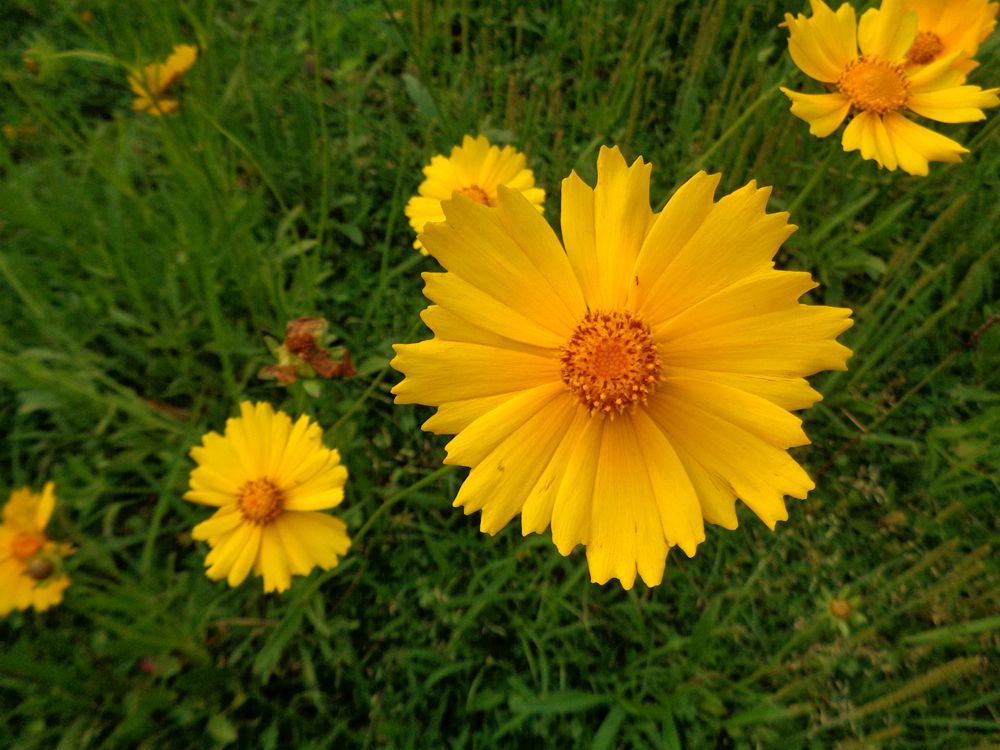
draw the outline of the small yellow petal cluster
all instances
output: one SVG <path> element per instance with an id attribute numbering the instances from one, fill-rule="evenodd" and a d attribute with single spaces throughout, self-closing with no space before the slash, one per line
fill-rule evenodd
<path id="1" fill-rule="evenodd" d="M 128 78 L 129 85 L 137 97 L 133 102 L 132 109 L 139 111 L 145 111 L 154 116 L 160 116 L 176 111 L 179 106 L 178 100 L 171 98 L 173 89 L 179 84 L 185 74 L 193 65 L 197 57 L 197 47 L 185 44 L 175 46 L 165 62 L 147 64 L 140 70 L 132 72 Z"/>
<path id="2" fill-rule="evenodd" d="M 496 203 L 499 186 L 519 191 L 539 211 L 543 210 L 545 191 L 535 185 L 533 172 L 526 168 L 526 156 L 511 146 L 499 147 L 492 145 L 485 136 L 474 137 L 466 135 L 461 145 L 453 148 L 449 157 L 437 154 L 423 170 L 425 178 L 418 188 L 418 195 L 412 197 L 405 207 L 405 212 L 414 231 L 419 234 L 430 223 L 445 221 L 441 204 L 458 192 L 483 205 L 492 206 Z M 414 243 L 414 247 L 427 254 L 418 238 Z"/>
<path id="3" fill-rule="evenodd" d="M 292 575 L 307 575 L 316 567 L 328 570 L 336 566 L 351 544 L 343 521 L 320 511 L 340 505 L 347 473 L 338 453 L 323 446 L 321 428 L 304 414 L 293 423 L 287 413 L 274 411 L 268 403 L 242 402 L 240 417 L 227 420 L 224 436 L 212 431 L 203 436 L 202 443 L 190 451 L 198 466 L 193 470 L 185 500 L 218 508 L 214 515 L 194 528 L 193 538 L 206 541 L 212 548 L 205 561 L 208 576 L 215 580 L 226 579 L 232 587 L 241 584 L 251 572 L 263 578 L 264 591 L 284 591 L 290 587 Z"/>
<path id="4" fill-rule="evenodd" d="M 845 2 L 835 12 L 821 0 L 811 0 L 812 16 L 786 14 L 785 23 L 790 33 L 787 47 L 795 63 L 804 73 L 827 86 L 828 94 L 805 94 L 781 88 L 792 102 L 791 113 L 810 123 L 810 132 L 819 138 L 832 134 L 846 118 L 851 118 L 841 137 L 844 151 L 860 150 L 862 156 L 890 170 L 899 169 L 915 175 L 927 175 L 930 161 L 957 162 L 968 150 L 955 141 L 912 121 L 906 113 L 946 123 L 970 122 L 985 119 L 983 109 L 1000 105 L 996 90 L 965 84 L 965 74 L 977 64 L 971 58 L 995 24 L 997 3 L 980 0 L 883 0 L 880 8 L 867 10 L 858 21 L 853 7 Z"/>
<path id="5" fill-rule="evenodd" d="M 15 610 L 33 608 L 38 611 L 44 611 L 61 602 L 70 581 L 63 568 L 63 559 L 74 551 L 71 546 L 50 540 L 45 531 L 56 503 L 53 483 L 48 481 L 40 494 L 34 493 L 27 487 L 14 491 L 3 509 L 0 527 L 0 618 Z"/>

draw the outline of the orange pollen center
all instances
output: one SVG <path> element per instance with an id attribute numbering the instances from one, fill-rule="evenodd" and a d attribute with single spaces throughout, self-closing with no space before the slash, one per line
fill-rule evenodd
<path id="1" fill-rule="evenodd" d="M 863 111 L 871 111 L 881 114 L 886 114 L 905 107 L 908 99 L 909 80 L 905 77 L 902 66 L 877 57 L 862 55 L 844 68 L 837 83 L 839 90 L 845 95 L 849 97 L 856 108 Z"/>
<path id="2" fill-rule="evenodd" d="M 613 418 L 647 399 L 659 381 L 660 363 L 649 327 L 637 317 L 627 311 L 599 312 L 589 312 L 577 326 L 561 353 L 561 375 L 565 384 L 593 414 L 608 414 Z"/>
<path id="3" fill-rule="evenodd" d="M 272 482 L 268 479 L 258 479 L 246 482 L 240 489 L 237 495 L 236 505 L 245 520 L 252 524 L 261 526 L 270 524 L 282 513 L 285 500 L 283 492 Z"/>
<path id="4" fill-rule="evenodd" d="M 944 45 L 942 40 L 938 35 L 933 32 L 927 31 L 919 31 L 911 47 L 907 53 L 906 58 L 908 62 L 921 65 L 929 63 L 938 57 L 944 49 Z"/>
<path id="5" fill-rule="evenodd" d="M 484 189 L 477 185 L 471 185 L 461 189 L 459 192 L 469 197 L 473 200 L 481 204 L 488 206 L 494 206 L 494 201 Z"/>
<path id="6" fill-rule="evenodd" d="M 11 549 L 13 556 L 19 560 L 26 560 L 37 554 L 43 548 L 43 541 L 39 539 L 36 535 L 26 532 L 21 532 L 14 538 Z"/>

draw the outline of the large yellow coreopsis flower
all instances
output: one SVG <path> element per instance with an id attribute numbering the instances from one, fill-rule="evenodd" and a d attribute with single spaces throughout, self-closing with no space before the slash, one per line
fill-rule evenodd
<path id="1" fill-rule="evenodd" d="M 184 496 L 188 501 L 218 507 L 216 514 L 193 529 L 193 538 L 207 541 L 212 548 L 206 559 L 207 575 L 214 580 L 226 578 L 231 587 L 241 584 L 251 571 L 264 578 L 264 591 L 285 591 L 291 586 L 291 575 L 307 575 L 315 566 L 329 571 L 350 546 L 344 521 L 319 511 L 340 505 L 348 470 L 340 464 L 339 453 L 322 445 L 322 429 L 303 414 L 294 424 L 286 413 L 274 411 L 269 404 L 242 402 L 241 417 L 228 419 L 224 437 L 213 431 L 203 436 L 203 445 L 191 449 L 191 456 L 199 465 L 191 472 L 190 489 Z"/>
<path id="2" fill-rule="evenodd" d="M 977 86 L 963 85 L 964 75 L 950 67 L 962 53 L 958 52 L 927 65 L 909 65 L 906 56 L 917 36 L 917 13 L 905 12 L 898 0 L 885 0 L 880 8 L 867 10 L 857 23 L 853 7 L 845 3 L 835 13 L 821 0 L 811 0 L 813 17 L 785 15 L 785 22 L 790 31 L 789 51 L 797 66 L 807 75 L 836 89 L 827 94 L 803 94 L 781 88 L 792 102 L 791 113 L 810 123 L 810 133 L 823 138 L 834 132 L 849 114 L 855 114 L 841 137 L 845 151 L 860 150 L 862 157 L 891 170 L 899 168 L 911 174 L 927 175 L 929 161 L 958 162 L 968 150 L 955 141 L 913 122 L 901 113 L 906 111 L 942 122 L 967 122 L 985 119 L 982 108 L 1000 105 L 996 89 L 984 90 Z"/>
<path id="3" fill-rule="evenodd" d="M 716 202 L 712 199 L 721 176 L 698 173 L 680 188 L 658 215 L 649 208 L 650 166 L 639 159 L 629 168 L 617 148 L 600 150 L 597 185 L 593 190 L 574 173 L 562 183 L 562 232 L 565 249 L 543 217 L 518 192 L 501 188 L 495 210 L 458 195 L 444 206 L 447 221 L 426 228 L 420 239 L 448 273 L 424 273 L 426 295 L 435 303 L 421 314 L 435 338 L 398 346 L 392 365 L 406 376 L 393 390 L 398 404 L 420 403 L 439 407 L 423 429 L 457 436 L 448 443 L 445 463 L 472 467 L 454 502 L 468 513 L 482 510 L 481 529 L 494 535 L 520 512 L 523 534 L 551 529 L 554 542 L 562 555 L 584 543 L 593 582 L 616 578 L 629 589 L 638 574 L 649 586 L 661 582 L 668 549 L 675 544 L 690 556 L 705 537 L 703 521 L 736 528 L 735 499 L 740 498 L 770 527 L 787 518 L 784 494 L 802 498 L 815 485 L 786 449 L 809 442 L 792 410 L 807 408 L 820 398 L 803 377 L 824 369 L 844 369 L 850 351 L 834 338 L 851 325 L 849 309 L 801 305 L 796 299 L 816 285 L 807 273 L 775 271 L 771 258 L 793 230 L 785 213 L 765 214 L 769 191 L 751 183 Z"/>
<path id="4" fill-rule="evenodd" d="M 197 46 L 184 44 L 174 46 L 171 54 L 165 62 L 145 65 L 141 71 L 135 71 L 129 75 L 128 80 L 131 89 L 137 96 L 132 105 L 133 110 L 146 111 L 153 116 L 160 116 L 176 111 L 179 106 L 177 99 L 169 98 L 172 89 L 177 85 L 194 63 L 197 57 Z"/>
<path id="5" fill-rule="evenodd" d="M 435 155 L 423 170 L 425 179 L 418 188 L 418 195 L 412 197 L 405 207 L 405 212 L 414 231 L 419 234 L 428 223 L 444 221 L 445 217 L 441 205 L 442 201 L 447 200 L 457 191 L 484 205 L 495 206 L 499 185 L 521 192 L 540 212 L 543 208 L 545 195 L 544 189 L 535 186 L 533 171 L 526 168 L 526 156 L 511 146 L 498 147 L 491 144 L 485 136 L 474 137 L 466 135 L 461 146 L 453 147 L 450 157 Z M 427 255 L 418 237 L 413 246 Z"/>
<path id="6" fill-rule="evenodd" d="M 70 581 L 62 566 L 62 559 L 73 552 L 72 546 L 51 541 L 44 532 L 55 506 L 54 482 L 47 482 L 41 494 L 34 493 L 27 487 L 14 491 L 3 509 L 0 530 L 0 616 L 5 616 L 12 611 L 32 607 L 38 611 L 44 611 L 61 602 Z"/>
<path id="7" fill-rule="evenodd" d="M 980 45 L 992 32 L 995 27 L 999 4 L 988 0 L 902 0 L 903 10 L 916 12 L 918 17 L 917 32 L 914 42 L 906 54 L 906 61 L 912 65 L 925 65 L 944 58 L 954 59 L 950 67 L 966 74 L 980 64 L 973 59 Z"/>

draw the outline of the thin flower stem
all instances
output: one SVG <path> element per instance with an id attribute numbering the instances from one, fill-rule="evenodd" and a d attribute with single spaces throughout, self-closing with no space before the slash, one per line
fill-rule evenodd
<path id="1" fill-rule="evenodd" d="M 745 125 L 745 124 L 761 106 L 779 92 L 779 87 L 783 85 L 783 81 L 772 87 L 768 87 L 758 98 L 747 107 L 737 120 L 730 125 L 708 149 L 692 162 L 686 172 L 700 169 L 705 162 L 724 144 Z"/>
<path id="2" fill-rule="evenodd" d="M 439 478 L 455 471 L 457 467 L 448 465 L 444 465 L 424 477 L 386 499 L 369 517 L 359 530 L 352 538 L 352 544 L 357 544 L 367 533 L 376 521 L 390 510 L 396 504 L 412 493 L 435 481 Z"/>
<path id="3" fill-rule="evenodd" d="M 321 170 L 320 211 L 316 233 L 316 240 L 317 246 L 321 249 L 330 208 L 329 203 L 330 181 L 329 148 L 329 135 L 325 110 L 322 74 L 322 64 L 320 53 L 322 47 L 320 40 L 317 9 L 315 0 L 310 0 L 309 7 L 312 44 L 312 53 L 314 64 L 314 95 L 317 107 L 320 132 L 320 164 Z"/>

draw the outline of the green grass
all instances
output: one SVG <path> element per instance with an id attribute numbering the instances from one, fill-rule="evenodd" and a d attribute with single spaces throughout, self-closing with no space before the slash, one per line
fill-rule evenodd
<path id="1" fill-rule="evenodd" d="M 170 1 L 150 3 L 13 0 L 2 8 L 2 121 L 18 128 L 16 138 L 0 140 L 0 491 L 54 479 L 61 499 L 52 532 L 78 546 L 65 603 L 47 614 L 15 614 L 0 623 L 0 746 L 14 748 L 294 747 L 601 748 L 985 748 L 1000 745 L 996 652 L 1000 583 L 994 551 L 1000 455 L 1000 344 L 997 228 L 998 119 L 938 128 L 974 149 L 963 165 L 934 165 L 927 179 L 889 173 L 810 135 L 774 87 L 781 82 L 815 92 L 787 58 L 781 6 L 778 2 L 484 4 L 453 0 L 431 3 Z M 439 468 L 446 440 L 418 431 L 429 409 L 391 405 L 391 343 L 424 338 L 420 272 L 436 265 L 415 253 L 403 210 L 427 159 L 477 131 L 525 149 L 557 219 L 559 182 L 573 168 L 593 184 L 598 145 L 615 143 L 652 161 L 654 206 L 699 167 L 721 172 L 727 192 L 751 179 L 774 187 L 771 210 L 790 208 L 799 227 L 778 258 L 783 267 L 810 271 L 823 285 L 810 300 L 855 308 L 856 325 L 841 338 L 856 351 L 849 371 L 814 378 L 826 399 L 804 416 L 813 444 L 796 452 L 819 484 L 773 535 L 746 511 L 736 533 L 713 528 L 694 559 L 673 552 L 660 588 L 591 585 L 581 551 L 562 559 L 547 535 L 522 538 L 516 523 L 491 539 L 451 504 L 463 473 Z M 351 471 L 343 516 L 357 542 L 337 570 L 298 580 L 285 597 L 263 596 L 258 580 L 233 590 L 202 575 L 204 548 L 189 537 L 206 510 L 184 502 L 191 445 L 234 413 L 240 398 L 260 399 L 318 418 Z M 326 384 L 319 400 L 256 378 L 270 358 L 263 337 L 298 315 L 325 315 L 360 367 L 356 378 Z M 198 43 L 203 52 L 187 79 L 179 115 L 159 120 L 131 112 L 123 64 L 162 58 L 179 41 Z M 1000 69 L 995 38 L 983 48 L 973 83 L 996 83 Z M 841 623 L 828 610 L 832 598 L 848 598 L 859 615 Z M 35 74 L 21 64 L 29 47 L 41 65 Z"/>

